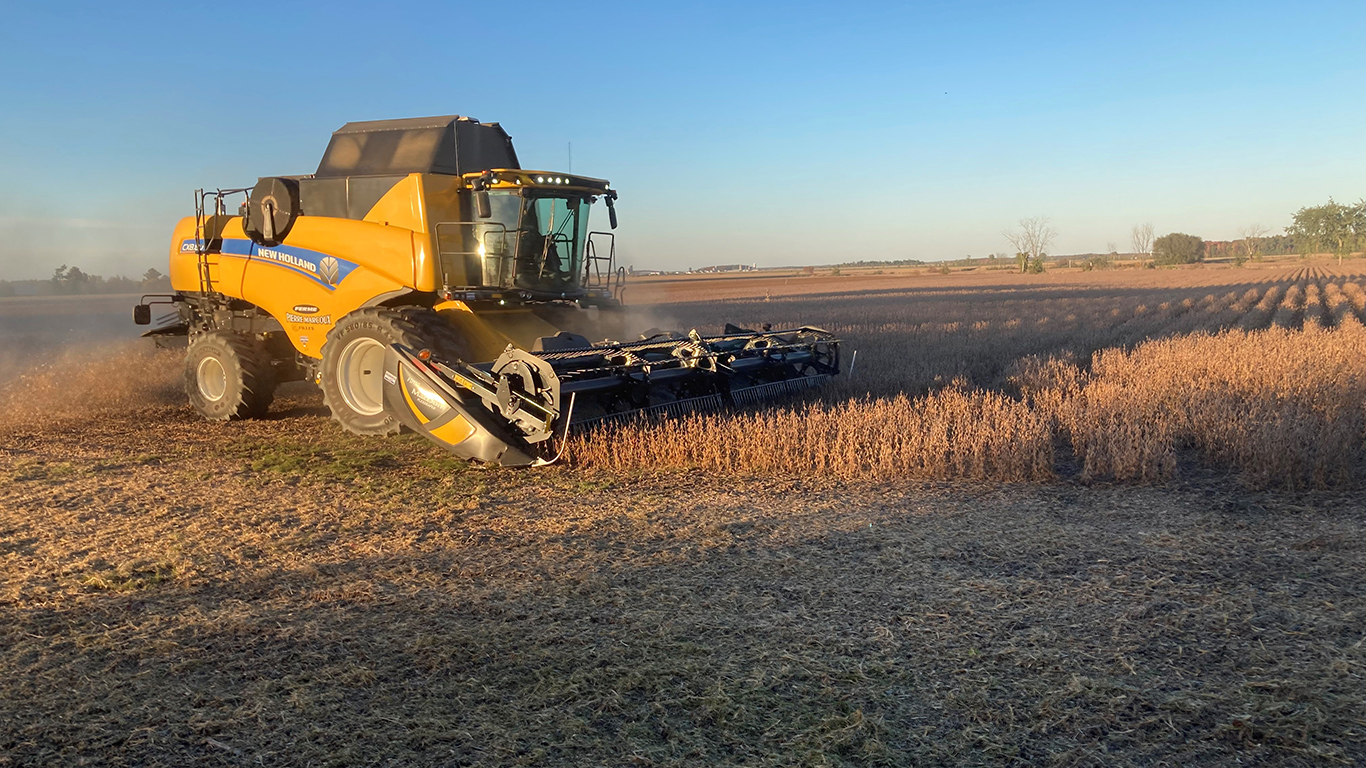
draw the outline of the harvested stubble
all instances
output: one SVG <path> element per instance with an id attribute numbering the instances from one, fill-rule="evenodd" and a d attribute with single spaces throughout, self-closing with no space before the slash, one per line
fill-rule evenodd
<path id="1" fill-rule="evenodd" d="M 152 411 L 66 432 L 48 429 L 15 436 L 48 463 L 0 452 L 0 521 L 9 551 L 0 558 L 0 757 L 17 766 L 564 766 L 1245 765 L 1359 764 L 1366 756 L 1361 725 L 1365 572 L 1359 541 L 1366 517 L 1351 497 L 1248 495 L 1223 486 L 1212 500 L 1208 488 L 885 486 L 671 474 L 624 478 L 551 469 L 538 473 L 480 472 L 430 464 L 422 441 L 398 439 L 388 469 L 356 481 L 315 474 L 325 461 L 257 470 L 260 451 L 353 450 L 367 443 L 327 427 L 326 416 L 242 425 L 248 443 L 235 459 L 220 448 L 229 427 L 184 418 L 172 430 Z M 129 438 L 159 442 L 163 456 L 128 462 Z"/>

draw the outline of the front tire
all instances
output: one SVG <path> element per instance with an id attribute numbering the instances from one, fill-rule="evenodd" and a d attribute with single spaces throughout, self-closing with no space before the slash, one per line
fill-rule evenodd
<path id="1" fill-rule="evenodd" d="M 397 343 L 413 349 L 432 349 L 445 358 L 464 358 L 464 347 L 454 329 L 434 311 L 419 307 L 391 308 L 373 307 L 360 309 L 342 318 L 328 333 L 323 355 L 320 385 L 333 418 L 347 431 L 359 435 L 373 436 L 394 434 L 400 431 L 400 421 L 383 404 L 383 380 L 385 356 L 390 345 Z"/>
<path id="2" fill-rule="evenodd" d="M 270 357 L 263 343 L 251 336 L 225 330 L 217 330 L 196 336 L 187 350 L 184 378 L 185 390 L 190 404 L 206 419 L 220 421 L 262 417 L 266 414 L 273 399 L 276 381 Z"/>

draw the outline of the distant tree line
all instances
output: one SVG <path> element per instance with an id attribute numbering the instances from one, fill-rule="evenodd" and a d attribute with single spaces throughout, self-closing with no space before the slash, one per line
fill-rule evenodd
<path id="1" fill-rule="evenodd" d="M 1271 236 L 1256 237 L 1227 241 L 1205 241 L 1206 256 L 1212 258 L 1228 258 L 1237 259 L 1241 255 L 1248 255 L 1249 247 L 1254 254 L 1261 256 L 1285 255 L 1298 253 L 1294 238 L 1289 235 L 1269 235 Z"/>
<path id="2" fill-rule="evenodd" d="M 898 266 L 922 266 L 927 262 L 917 259 L 902 259 L 900 260 L 863 260 L 848 262 L 843 262 L 833 266 L 850 267 L 875 267 Z"/>
<path id="3" fill-rule="evenodd" d="M 106 277 L 86 272 L 75 266 L 60 265 L 54 272 L 53 276 L 46 280 L 26 280 L 14 281 L 0 280 L 0 297 L 25 296 L 64 295 L 128 294 L 167 291 L 171 289 L 169 278 L 155 269 L 148 269 L 140 280 L 122 276 Z"/>
<path id="4" fill-rule="evenodd" d="M 1152 263 L 1159 266 L 1200 262 L 1208 258 L 1228 258 L 1238 264 L 1270 255 L 1330 253 L 1338 257 L 1339 261 L 1366 248 L 1366 199 L 1350 205 L 1338 203 L 1330 198 L 1326 204 L 1304 207 L 1293 213 L 1292 222 L 1283 235 L 1271 235 L 1266 228 L 1256 224 L 1240 229 L 1240 239 L 1228 241 L 1205 241 L 1198 237 L 1182 233 L 1173 233 L 1153 239 L 1151 223 L 1134 228 L 1135 250 L 1142 254 L 1151 246 Z"/>

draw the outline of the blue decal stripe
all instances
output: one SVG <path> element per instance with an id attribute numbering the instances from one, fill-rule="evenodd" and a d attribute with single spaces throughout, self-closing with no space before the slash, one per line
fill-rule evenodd
<path id="1" fill-rule="evenodd" d="M 245 258 L 284 267 L 310 278 L 330 291 L 359 266 L 355 263 L 324 253 L 287 245 L 281 245 L 270 248 L 259 247 L 250 240 L 237 238 L 226 238 L 221 241 L 221 255 Z M 194 252 L 199 242 L 194 238 L 182 241 L 181 252 Z"/>
<path id="2" fill-rule="evenodd" d="M 223 239 L 222 244 L 221 253 L 230 255 L 247 256 L 251 255 L 253 243 L 249 240 L 241 239 Z"/>

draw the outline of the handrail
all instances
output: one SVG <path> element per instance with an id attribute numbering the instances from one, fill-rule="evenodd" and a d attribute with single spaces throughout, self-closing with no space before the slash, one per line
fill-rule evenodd
<path id="1" fill-rule="evenodd" d="M 516 248 L 507 248 L 508 231 L 506 225 L 501 222 L 481 221 L 448 221 L 436 223 L 433 229 L 436 235 L 437 257 L 442 272 L 441 276 L 443 288 L 457 287 L 450 283 L 445 256 L 477 256 L 480 260 L 480 280 L 482 281 L 484 269 L 484 260 L 497 259 L 497 287 L 504 287 L 506 267 L 515 257 Z M 483 243 L 486 247 L 482 256 L 477 250 L 444 250 L 441 245 L 441 228 L 446 227 L 460 227 L 462 226 L 483 226 L 498 234 L 498 238 L 502 241 L 502 255 L 489 255 L 487 245 L 489 238 L 486 232 Z M 462 246 L 466 243 L 462 233 L 458 233 L 457 237 Z M 479 285 L 483 283 L 470 283 L 470 285 Z M 472 276 L 466 274 L 467 279 Z"/>
<path id="2" fill-rule="evenodd" d="M 494 288 L 535 292 L 548 289 L 520 285 L 517 276 L 517 260 L 524 230 L 510 230 L 501 222 L 480 220 L 476 221 L 445 221 L 434 223 L 432 230 L 436 236 L 436 255 L 440 266 L 443 289 L 470 288 Z M 545 277 L 552 247 L 560 253 L 572 253 L 574 240 L 569 234 L 561 232 L 544 235 L 540 255 L 526 254 L 530 263 L 524 265 L 529 269 L 535 269 L 535 281 Z M 466 273 L 466 284 L 454 285 L 449 277 L 453 269 L 452 258 L 464 258 L 473 256 L 480 260 L 480 273 L 477 278 Z M 487 227 L 482 237 L 465 238 L 462 227 Z M 487 276 L 486 262 L 496 260 L 496 275 L 492 275 L 492 281 L 483 279 Z M 443 247 L 443 237 L 449 239 L 454 236 L 460 246 L 451 248 Z M 490 253 L 489 243 L 501 241 L 501 254 Z M 485 246 L 484 254 L 466 247 L 481 241 Z M 570 258 L 570 283 L 579 274 Z M 609 270 L 614 259 L 614 249 L 607 259 Z M 609 274 L 606 285 L 614 286 L 616 282 Z M 576 283 L 574 295 L 579 295 L 577 291 L 585 286 Z M 585 255 L 594 249 L 585 243 Z M 604 261 L 603 257 L 594 256 L 594 263 Z M 527 280 L 533 280 L 532 275 L 526 275 Z"/>
<path id="3" fill-rule="evenodd" d="M 214 216 L 226 216 L 224 198 L 230 195 L 250 193 L 251 188 L 217 189 L 211 193 L 202 188 L 195 190 L 195 248 L 197 260 L 200 293 L 205 294 L 213 293 L 213 289 L 208 260 L 210 238 L 207 236 L 206 227 L 209 216 L 205 211 L 205 201 L 211 196 L 215 197 Z"/>
<path id="4" fill-rule="evenodd" d="M 593 231 L 588 234 L 585 247 L 584 282 L 586 287 L 605 287 L 612 290 L 613 277 L 615 269 L 615 236 L 613 232 Z M 601 236 L 607 239 L 609 244 L 609 249 L 607 257 L 598 255 L 594 236 Z M 606 274 L 605 278 L 602 266 L 606 262 Z"/>
<path id="5" fill-rule="evenodd" d="M 615 263 L 615 233 L 600 230 L 588 233 L 585 249 L 584 282 L 586 287 L 603 288 L 610 292 L 614 300 L 621 304 L 624 293 L 627 273 L 625 267 L 618 267 Z M 595 236 L 600 236 L 607 239 L 609 244 L 608 254 L 604 256 L 598 255 Z M 603 270 L 603 263 L 606 263 L 606 271 Z"/>

